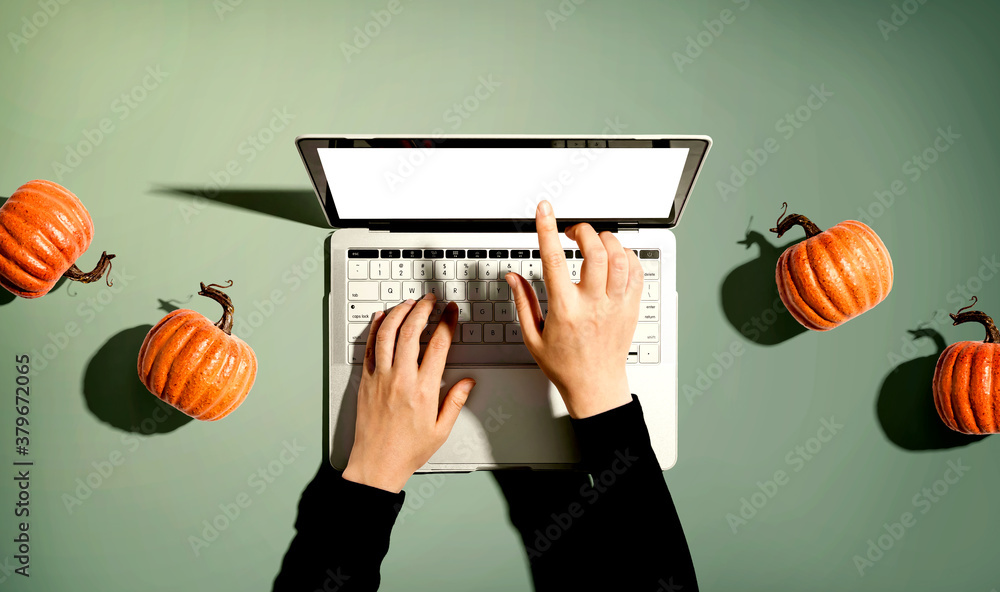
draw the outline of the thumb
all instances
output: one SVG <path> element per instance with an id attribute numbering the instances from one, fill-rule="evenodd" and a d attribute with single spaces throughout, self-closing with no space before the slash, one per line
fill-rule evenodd
<path id="1" fill-rule="evenodd" d="M 453 385 L 446 395 L 439 413 L 438 421 L 438 425 L 441 429 L 446 430 L 446 433 L 450 433 L 458 417 L 461 410 L 464 406 L 472 389 L 477 382 L 471 378 L 466 378 Z"/>
<path id="2" fill-rule="evenodd" d="M 523 277 L 514 272 L 508 272 L 505 277 L 513 295 L 525 345 L 531 350 L 535 350 L 541 341 L 541 310 L 534 291 Z"/>

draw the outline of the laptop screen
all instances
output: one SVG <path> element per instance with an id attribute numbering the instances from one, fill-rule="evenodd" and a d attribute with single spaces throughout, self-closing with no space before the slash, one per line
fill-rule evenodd
<path id="1" fill-rule="evenodd" d="M 650 220 L 676 222 L 678 198 L 686 199 L 693 177 L 708 147 L 701 143 L 683 142 L 672 145 L 670 140 L 616 139 L 523 139 L 504 142 L 470 138 L 427 140 L 391 138 L 325 140 L 305 149 L 300 138 L 300 149 L 330 217 L 331 209 L 337 220 L 455 220 L 504 221 L 533 219 L 538 201 L 549 199 L 561 220 Z"/>

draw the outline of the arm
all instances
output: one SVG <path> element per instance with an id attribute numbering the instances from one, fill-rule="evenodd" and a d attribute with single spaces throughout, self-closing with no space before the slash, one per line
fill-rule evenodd
<path id="1" fill-rule="evenodd" d="M 509 273 L 505 277 L 514 295 L 524 340 L 538 364 L 563 397 L 579 442 L 582 464 L 592 477 L 595 485 L 581 491 L 583 511 L 579 528 L 571 537 L 573 547 L 587 554 L 601 569 L 592 571 L 591 576 L 602 576 L 608 588 L 622 588 L 623 580 L 645 586 L 628 589 L 655 589 L 683 583 L 685 591 L 698 589 L 686 541 L 652 447 L 638 399 L 630 392 L 626 374 L 626 358 L 637 323 L 644 275 L 640 262 L 632 250 L 623 248 L 612 232 L 597 232 L 586 222 L 566 228 L 565 235 L 578 243 L 584 257 L 579 284 L 571 283 L 551 204 L 543 200 L 536 211 L 536 225 L 549 304 L 543 325 L 537 298 L 529 283 L 517 274 Z"/>

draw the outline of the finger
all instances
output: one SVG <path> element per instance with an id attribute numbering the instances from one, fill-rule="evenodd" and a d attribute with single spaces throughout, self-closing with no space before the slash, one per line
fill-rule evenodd
<path id="1" fill-rule="evenodd" d="M 537 296 L 527 280 L 515 272 L 508 272 L 505 278 L 512 291 L 524 341 L 530 351 L 537 351 L 542 341 L 542 315 Z"/>
<path id="2" fill-rule="evenodd" d="M 536 210 L 536 227 L 543 270 L 543 277 L 550 299 L 558 299 L 568 290 L 571 284 L 569 279 L 565 255 L 558 234 L 557 222 L 550 203 L 546 200 L 541 200 Z"/>
<path id="3" fill-rule="evenodd" d="M 477 382 L 471 378 L 465 378 L 456 383 L 448 392 L 444 399 L 438 416 L 437 425 L 439 434 L 443 440 L 447 438 L 456 422 L 461 410 L 464 406 L 472 389 Z"/>
<path id="4" fill-rule="evenodd" d="M 598 234 L 602 241 L 608 256 L 606 293 L 610 297 L 620 298 L 625 294 L 629 279 L 629 259 L 624 249 L 615 235 L 609 231 L 604 231 Z"/>
<path id="5" fill-rule="evenodd" d="M 584 260 L 581 269 L 581 276 L 580 285 L 586 290 L 592 293 L 606 293 L 607 285 L 607 264 L 608 254 L 602 241 L 591 225 L 587 223 L 579 223 L 574 229 L 573 237 L 580 247 Z"/>
<path id="6" fill-rule="evenodd" d="M 635 252 L 630 249 L 625 249 L 629 262 L 629 275 L 628 284 L 626 290 L 626 297 L 631 298 L 637 301 L 641 299 L 641 295 L 644 285 L 644 270 L 638 257 Z"/>
<path id="7" fill-rule="evenodd" d="M 366 342 L 366 346 L 364 358 L 364 369 L 367 374 L 371 375 L 375 369 L 375 339 L 381 325 L 385 318 L 385 313 L 382 311 L 378 311 L 373 314 L 369 333 Z"/>
<path id="8" fill-rule="evenodd" d="M 421 374 L 427 373 L 431 382 L 439 383 L 445 367 L 447 355 L 457 326 L 458 312 L 458 305 L 454 302 L 449 302 L 445 308 L 444 312 L 428 343 L 422 360 L 419 367 Z"/>
<path id="9" fill-rule="evenodd" d="M 424 329 L 436 301 L 434 293 L 427 293 L 415 303 L 399 329 L 399 336 L 396 348 L 396 357 L 397 363 L 403 361 L 414 368 L 417 368 L 417 359 L 419 355 L 419 337 Z"/>
<path id="10" fill-rule="evenodd" d="M 396 345 L 396 333 L 407 314 L 413 305 L 413 301 L 409 299 L 392 308 L 385 316 L 375 337 L 375 368 L 387 370 L 392 367 L 394 352 Z"/>

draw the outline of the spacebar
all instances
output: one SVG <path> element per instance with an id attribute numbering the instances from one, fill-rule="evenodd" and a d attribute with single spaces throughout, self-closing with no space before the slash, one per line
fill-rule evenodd
<path id="1" fill-rule="evenodd" d="M 458 364 L 493 365 L 516 364 L 535 364 L 535 360 L 525 346 L 521 344 L 485 344 L 481 345 L 451 344 L 447 358 L 447 365 Z"/>

